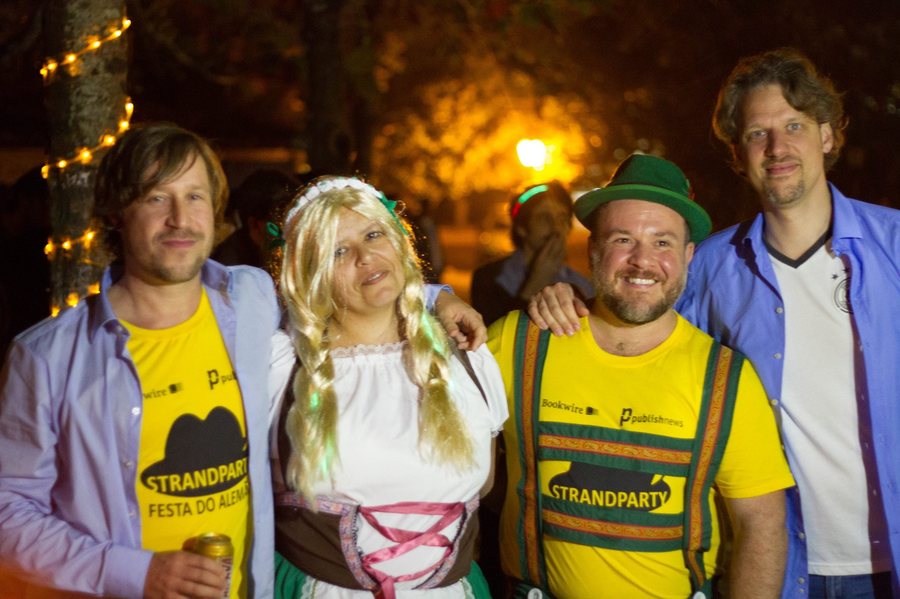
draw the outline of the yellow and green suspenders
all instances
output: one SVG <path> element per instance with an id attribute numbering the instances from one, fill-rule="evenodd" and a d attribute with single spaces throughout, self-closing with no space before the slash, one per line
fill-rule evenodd
<path id="1" fill-rule="evenodd" d="M 708 497 L 728 439 L 743 356 L 715 342 L 710 349 L 695 439 L 680 439 L 600 427 L 539 421 L 541 377 L 550 337 L 550 331 L 542 331 L 520 314 L 515 334 L 514 409 L 516 446 L 522 475 L 516 488 L 520 509 L 517 534 L 519 549 L 518 578 L 549 596 L 541 539 L 544 535 L 579 544 L 628 551 L 661 551 L 682 550 L 693 593 L 700 592 L 711 598 L 711 581 L 706 578 L 703 557 L 710 546 L 712 519 Z M 541 493 L 538 460 L 570 461 L 639 472 L 686 478 L 683 514 L 658 514 L 592 506 L 563 501 Z"/>

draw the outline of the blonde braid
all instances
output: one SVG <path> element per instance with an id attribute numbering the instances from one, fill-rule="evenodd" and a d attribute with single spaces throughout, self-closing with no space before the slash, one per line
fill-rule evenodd
<path id="1" fill-rule="evenodd" d="M 424 303 L 424 283 L 412 251 L 403 262 L 407 284 L 399 299 L 398 307 L 404 336 L 408 339 L 410 370 L 409 374 L 414 383 L 422 390 L 420 407 L 419 426 L 420 447 L 429 456 L 433 456 L 437 462 L 450 465 L 460 470 L 467 470 L 475 465 L 473 446 L 460 412 L 452 400 L 450 385 L 450 341 L 443 328 L 426 309 Z"/>
<path id="2" fill-rule="evenodd" d="M 293 488 L 310 497 L 313 482 L 328 476 L 339 457 L 337 450 L 337 399 L 334 390 L 334 369 L 330 354 L 327 326 L 336 310 L 332 295 L 321 290 L 331 290 L 334 270 L 327 267 L 332 263 L 337 221 L 326 214 L 306 214 L 332 226 L 305 226 L 301 218 L 286 223 L 285 238 L 298 241 L 286 244 L 281 280 L 281 291 L 286 301 L 290 322 L 294 347 L 300 363 L 293 384 L 295 401 L 288 414 L 286 429 L 293 451 L 288 466 L 288 478 Z M 310 208 L 310 212 L 338 212 L 339 208 L 324 202 Z"/>

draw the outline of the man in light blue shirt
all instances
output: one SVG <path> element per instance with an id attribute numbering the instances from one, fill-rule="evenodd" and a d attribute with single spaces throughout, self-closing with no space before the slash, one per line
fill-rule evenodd
<path id="1" fill-rule="evenodd" d="M 745 353 L 754 363 L 780 421 L 787 455 L 798 486 L 788 492 L 789 555 L 782 597 L 861 598 L 900 597 L 900 321 L 900 211 L 849 199 L 826 180 L 826 173 L 839 157 L 845 122 L 840 95 L 804 56 L 793 50 L 779 50 L 741 60 L 721 89 L 713 123 L 717 136 L 731 148 L 735 168 L 760 196 L 762 211 L 756 218 L 713 235 L 698 247 L 690 268 L 687 287 L 675 309 L 725 344 Z M 531 302 L 532 317 L 559 332 L 570 329 L 577 306 L 562 291 L 550 288 Z"/>
<path id="2" fill-rule="evenodd" d="M 100 293 L 26 331 L 14 341 L 0 377 L 0 569 L 11 573 L 25 585 L 20 592 L 26 597 L 103 596 L 151 598 L 169 596 L 222 597 L 227 574 L 216 561 L 175 546 L 150 551 L 145 544 L 154 527 L 170 526 L 172 534 L 187 541 L 209 530 L 178 529 L 182 517 L 238 505 L 243 512 L 233 540 L 242 543 L 244 559 L 233 565 L 243 582 L 233 587 L 230 597 L 272 597 L 274 546 L 268 438 L 270 400 L 286 383 L 295 356 L 279 327 L 281 315 L 269 274 L 247 266 L 225 267 L 208 259 L 227 196 L 227 186 L 218 159 L 203 139 L 172 124 L 138 126 L 125 134 L 103 160 L 98 175 L 95 214 L 109 224 L 108 246 L 119 259 L 104 273 Z M 134 330 L 151 339 L 143 348 L 149 356 L 158 345 L 192 359 L 218 345 L 217 369 L 195 369 L 167 386 L 143 387 L 154 361 L 135 358 Z M 485 335 L 483 324 L 457 300 L 442 300 L 443 317 L 462 347 L 480 345 Z M 221 404 L 199 414 L 191 407 L 224 387 L 229 382 L 240 409 L 225 411 Z M 186 324 L 204 311 L 213 315 L 213 343 L 200 343 Z M 167 503 L 150 503 L 141 497 L 150 480 L 166 482 Z M 169 424 L 161 431 L 146 428 L 153 410 L 168 411 Z M 204 424 L 221 423 L 223 413 L 229 428 L 202 433 Z M 147 448 L 163 453 L 165 459 L 148 466 Z M 225 456 L 222 447 L 237 437 L 236 456 Z"/>
<path id="3" fill-rule="evenodd" d="M 161 439 L 145 437 L 142 423 L 149 405 L 141 383 L 142 365 L 132 360 L 128 326 L 163 334 L 191 318 L 207 297 L 239 388 L 244 414 L 229 414 L 242 421 L 247 469 L 242 486 L 249 482 L 251 519 L 257 525 L 246 543 L 249 557 L 242 571 L 246 596 L 272 595 L 273 531 L 267 446 L 269 357 L 281 316 L 271 280 L 265 272 L 247 267 L 226 268 L 207 260 L 227 197 L 227 185 L 218 160 L 204 140 L 171 124 L 136 127 L 125 134 L 103 159 L 98 176 L 95 213 L 111 226 L 106 243 L 120 259 L 104 274 L 100 293 L 25 332 L 13 344 L 0 380 L 0 563 L 27 582 L 26 596 L 63 596 L 67 593 L 128 597 L 199 596 L 222 596 L 227 575 L 215 560 L 174 547 L 157 552 L 143 549 L 142 507 L 137 490 L 141 452 Z M 169 402 L 194 401 L 203 390 L 187 382 L 183 391 L 173 382 Z M 188 474 L 186 456 L 166 446 L 166 457 L 180 464 L 169 476 Z M 185 540 L 206 531 L 184 530 Z M 175 425 L 164 436 L 175 440 Z M 183 426 L 190 414 L 175 420 Z"/>
<path id="4" fill-rule="evenodd" d="M 843 142 L 844 117 L 840 97 L 809 61 L 796 51 L 780 50 L 742 60 L 722 87 L 714 118 L 715 132 L 732 150 L 736 170 L 744 175 L 761 199 L 762 211 L 756 218 L 716 234 L 697 250 L 680 308 L 684 315 L 722 342 L 745 353 L 755 365 L 781 422 L 786 451 L 800 491 L 789 494 L 789 523 L 792 545 L 783 593 L 789 597 L 849 597 L 850 587 L 866 592 L 852 597 L 881 597 L 893 587 L 894 598 L 900 596 L 900 386 L 900 211 L 849 199 L 826 180 L 826 170 L 836 162 Z"/>

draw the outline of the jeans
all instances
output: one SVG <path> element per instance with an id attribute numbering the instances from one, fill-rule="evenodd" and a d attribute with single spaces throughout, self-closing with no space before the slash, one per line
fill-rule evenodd
<path id="1" fill-rule="evenodd" d="M 809 575 L 809 599 L 892 599 L 891 572 L 883 572 L 869 575 L 827 576 Z"/>

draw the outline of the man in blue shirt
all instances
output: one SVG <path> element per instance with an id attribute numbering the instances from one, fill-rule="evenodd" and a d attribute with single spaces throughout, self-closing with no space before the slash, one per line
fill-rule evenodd
<path id="1" fill-rule="evenodd" d="M 230 597 L 271 597 L 273 593 L 273 516 L 268 445 L 270 398 L 284 388 L 295 356 L 279 326 L 281 317 L 271 278 L 263 271 L 248 266 L 225 267 L 208 259 L 228 193 L 219 160 L 203 139 L 174 125 L 162 123 L 133 128 L 106 155 L 98 173 L 95 214 L 107 222 L 109 248 L 119 259 L 103 276 L 100 293 L 26 331 L 14 341 L 0 377 L 0 568 L 22 580 L 21 596 L 222 597 L 227 575 L 217 561 L 188 551 L 194 537 L 207 532 L 227 532 L 236 548 Z M 485 337 L 484 325 L 456 300 L 442 300 L 445 323 L 453 320 L 451 335 L 461 341 L 463 328 L 472 334 L 460 346 L 477 346 Z"/>
<path id="2" fill-rule="evenodd" d="M 843 144 L 844 115 L 840 95 L 804 56 L 793 50 L 780 50 L 742 59 L 721 88 L 713 122 L 717 136 L 731 149 L 735 170 L 744 176 L 760 197 L 762 212 L 755 218 L 715 234 L 698 247 L 690 268 L 687 288 L 676 308 L 687 318 L 719 340 L 747 355 L 756 367 L 781 424 L 786 453 L 798 486 L 788 493 L 789 552 L 783 597 L 900 597 L 900 368 L 900 211 L 849 199 L 825 179 Z M 532 317 L 559 332 L 570 329 L 576 306 L 558 290 L 549 289 L 532 301 Z"/>

